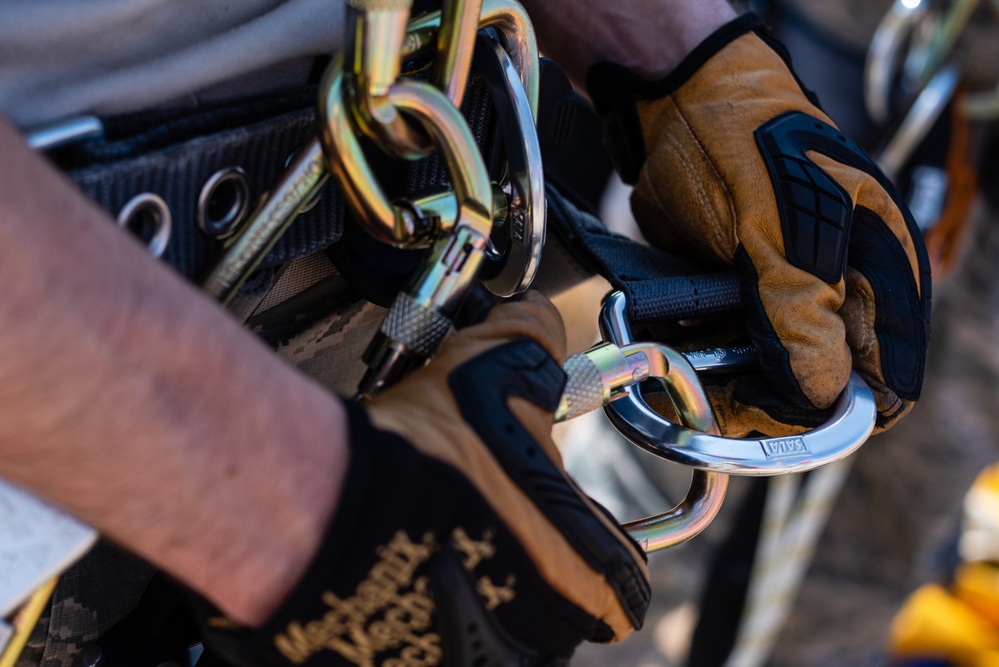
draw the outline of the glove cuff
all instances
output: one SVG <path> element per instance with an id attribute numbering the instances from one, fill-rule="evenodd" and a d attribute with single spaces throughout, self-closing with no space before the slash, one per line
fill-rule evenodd
<path id="1" fill-rule="evenodd" d="M 686 83 L 702 66 L 734 40 L 750 31 L 761 31 L 764 27 L 760 18 L 752 13 L 746 13 L 720 27 L 688 54 L 672 72 L 663 78 L 649 81 L 630 69 L 615 63 L 604 62 L 593 65 L 587 73 L 587 89 L 597 111 L 603 116 L 610 114 L 623 104 L 628 104 L 636 98 L 656 99 L 671 94 Z"/>
<path id="2" fill-rule="evenodd" d="M 346 404 L 348 414 L 350 453 L 348 467 L 336 512 L 321 541 L 319 549 L 302 578 L 277 610 L 264 625 L 258 628 L 247 628 L 229 619 L 212 604 L 200 596 L 192 594 L 191 600 L 195 617 L 208 644 L 218 653 L 234 665 L 271 665 L 302 664 L 281 653 L 274 640 L 296 619 L 316 606 L 317 591 L 327 590 L 331 572 L 349 551 L 360 550 L 356 538 L 365 513 L 370 506 L 371 496 L 377 487 L 374 472 L 377 434 L 364 410 L 356 405 Z"/>
<path id="3" fill-rule="evenodd" d="M 647 80 L 628 68 L 614 63 L 599 63 L 591 67 L 587 75 L 587 88 L 594 105 L 604 120 L 604 140 L 611 160 L 625 183 L 634 184 L 647 156 L 638 111 L 634 102 L 638 99 L 654 99 L 670 95 L 686 83 L 702 66 L 734 40 L 751 31 L 762 29 L 763 24 L 755 14 L 747 13 L 729 22 L 714 32 L 699 45 L 667 76 L 653 81 Z"/>

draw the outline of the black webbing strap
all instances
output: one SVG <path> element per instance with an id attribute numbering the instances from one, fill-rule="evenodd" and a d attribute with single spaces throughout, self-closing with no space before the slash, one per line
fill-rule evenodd
<path id="1" fill-rule="evenodd" d="M 162 197 L 173 214 L 173 231 L 163 259 L 192 281 L 200 278 L 222 250 L 222 242 L 205 235 L 195 224 L 199 193 L 210 176 L 222 168 L 239 167 L 245 172 L 253 204 L 278 181 L 288 157 L 316 135 L 315 86 L 305 86 L 294 91 L 184 112 L 149 112 L 105 120 L 105 138 L 76 147 L 64 158 L 70 179 L 113 216 L 135 195 L 150 192 Z M 739 307 L 739 286 L 734 274 L 706 273 L 702 264 L 648 247 L 608 231 L 598 219 L 572 203 L 600 189 L 594 182 L 606 161 L 599 135 L 600 123 L 589 104 L 576 95 L 561 69 L 544 61 L 539 131 L 548 183 L 548 217 L 555 234 L 559 234 L 578 263 L 602 275 L 626 294 L 634 325 L 730 313 Z M 299 216 L 260 266 L 263 270 L 335 245 L 338 268 L 349 282 L 394 295 L 405 278 L 383 271 L 385 262 L 400 262 L 399 251 L 377 247 L 386 257 L 376 263 L 366 258 L 363 233 L 344 233 L 352 227 L 342 196 L 330 181 L 316 207 Z M 388 195 L 396 196 L 449 187 L 446 173 L 436 155 L 407 165 L 386 159 L 378 165 Z M 472 76 L 462 109 L 486 155 L 493 144 L 492 104 L 481 81 Z M 378 292 L 364 295 L 377 303 Z"/>
<path id="2" fill-rule="evenodd" d="M 237 167 L 245 172 L 250 191 L 251 207 L 280 177 L 287 157 L 302 147 L 316 131 L 315 110 L 310 107 L 251 124 L 195 137 L 155 150 L 104 164 L 97 164 L 70 172 L 69 178 L 90 197 L 114 217 L 132 197 L 144 193 L 155 193 L 166 202 L 173 218 L 171 236 L 163 259 L 189 279 L 197 280 L 221 251 L 222 243 L 200 232 L 195 222 L 200 191 L 211 175 L 224 168 Z M 328 246 L 342 236 L 345 213 L 343 200 L 331 185 L 327 184 L 319 203 L 295 222 L 260 267 L 273 266 Z"/>
<path id="3" fill-rule="evenodd" d="M 699 318 L 730 313 L 739 310 L 741 301 L 739 281 L 734 273 L 706 273 L 704 265 L 639 243 L 610 231 L 594 216 L 578 208 L 554 186 L 548 185 L 548 220 L 553 230 L 562 236 L 566 244 L 580 262 L 605 278 L 616 288 L 625 292 L 631 322 L 635 325 Z"/>
<path id="4" fill-rule="evenodd" d="M 646 246 L 608 230 L 598 218 L 585 209 L 592 210 L 610 172 L 610 163 L 602 139 L 602 123 L 590 104 L 575 92 L 564 72 L 552 63 L 543 61 L 541 107 L 538 124 L 545 170 L 549 225 L 575 259 L 586 268 L 603 276 L 626 295 L 631 322 L 636 325 L 705 317 L 733 312 L 740 307 L 740 290 L 737 277 L 731 273 L 709 272 L 704 264 Z"/>
<path id="5" fill-rule="evenodd" d="M 52 157 L 65 168 L 70 179 L 113 217 L 137 194 L 154 193 L 166 202 L 172 217 L 172 232 L 163 259 L 190 280 L 199 280 L 222 251 L 222 242 L 205 234 L 196 224 L 199 194 L 211 175 L 224 168 L 237 167 L 244 171 L 249 188 L 251 208 L 279 179 L 289 158 L 316 135 L 316 86 L 304 86 L 294 91 L 251 98 L 240 102 L 184 112 L 148 112 L 104 119 L 105 136 L 61 151 Z M 267 269 L 326 248 L 341 240 L 350 221 L 345 202 L 331 178 L 316 206 L 298 217 L 258 268 Z M 390 198 L 416 192 L 445 190 L 450 187 L 441 160 L 435 155 L 418 162 L 403 163 L 373 153 L 371 159 L 382 179 L 381 184 Z M 488 142 L 492 109 L 484 86 L 478 78 L 471 78 L 462 110 L 479 141 Z"/>

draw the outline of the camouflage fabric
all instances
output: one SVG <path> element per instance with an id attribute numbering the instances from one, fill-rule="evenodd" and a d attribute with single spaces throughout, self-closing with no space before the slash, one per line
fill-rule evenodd
<path id="1" fill-rule="evenodd" d="M 361 356 L 385 317 L 386 309 L 361 301 L 356 301 L 341 311 L 328 315 L 310 327 L 279 346 L 278 353 L 290 362 L 340 396 L 347 397 L 353 395 L 366 369 Z"/>
<path id="2" fill-rule="evenodd" d="M 134 607 L 155 572 L 155 568 L 111 544 L 102 540 L 84 558 L 62 576 L 54 592 L 52 602 L 47 612 L 40 620 L 15 667 L 70 667 L 77 653 L 115 625 Z"/>

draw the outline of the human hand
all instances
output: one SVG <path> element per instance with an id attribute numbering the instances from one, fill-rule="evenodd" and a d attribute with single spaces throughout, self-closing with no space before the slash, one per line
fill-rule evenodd
<path id="1" fill-rule="evenodd" d="M 435 361 L 350 414 L 351 463 L 337 514 L 308 573 L 275 615 L 260 629 L 225 629 L 225 619 L 207 618 L 208 639 L 224 655 L 238 665 L 477 665 L 482 664 L 563 665 L 581 640 L 615 641 L 641 626 L 651 593 L 643 554 L 612 518 L 580 492 L 565 474 L 549 432 L 565 379 L 559 363 L 565 356 L 565 332 L 556 310 L 542 297 L 530 292 L 523 301 L 497 306 L 486 321 L 447 338 Z"/>
<path id="2" fill-rule="evenodd" d="M 723 26 L 699 46 L 666 78 L 650 82 L 616 65 L 598 65 L 590 70 L 590 92 L 607 121 L 609 146 L 624 178 L 635 185 L 631 206 L 643 232 L 651 244 L 678 253 L 694 253 L 709 261 L 734 265 L 741 278 L 748 333 L 759 352 L 765 379 L 744 376 L 708 389 L 723 433 L 736 437 L 756 430 L 771 435 L 788 434 L 816 424 L 816 409 L 829 407 L 845 386 L 851 369 L 860 373 L 877 396 L 877 429 L 884 430 L 906 414 L 920 393 L 926 353 L 930 299 L 929 265 L 920 233 L 897 192 L 873 162 L 811 101 L 791 70 L 782 47 L 765 36 L 756 17 L 744 16 Z"/>

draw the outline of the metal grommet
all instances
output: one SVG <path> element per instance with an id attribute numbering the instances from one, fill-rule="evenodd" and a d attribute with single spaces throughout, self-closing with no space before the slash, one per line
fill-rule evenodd
<path id="1" fill-rule="evenodd" d="M 120 211 L 117 218 L 117 224 L 121 227 L 129 230 L 140 239 L 147 242 L 148 248 L 151 255 L 158 258 L 163 255 L 167 247 L 171 233 L 172 217 L 168 206 L 162 198 L 152 193 L 142 193 L 129 200 Z"/>
<path id="2" fill-rule="evenodd" d="M 229 167 L 216 172 L 206 181 L 199 194 L 196 221 L 198 228 L 207 235 L 216 239 L 223 239 L 233 234 L 245 218 L 249 210 L 250 193 L 245 173 L 240 167 Z"/>
<path id="3" fill-rule="evenodd" d="M 298 209 L 298 215 L 312 210 L 317 205 L 322 196 L 324 188 L 320 187 L 313 196 Z M 295 151 L 288 155 L 284 163 L 284 167 L 286 170 L 300 152 L 300 151 Z"/>

